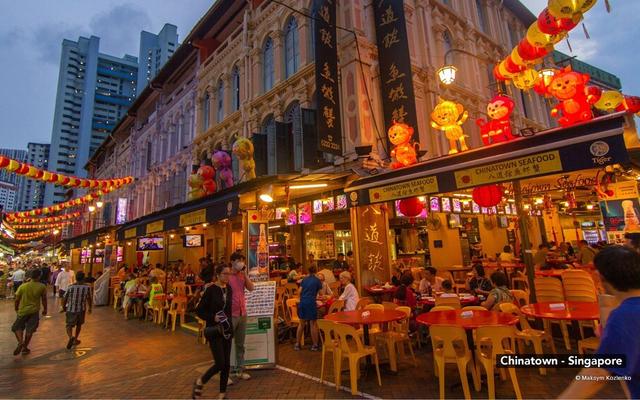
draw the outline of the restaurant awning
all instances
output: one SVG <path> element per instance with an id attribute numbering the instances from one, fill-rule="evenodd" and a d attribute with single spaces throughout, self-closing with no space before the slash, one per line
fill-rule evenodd
<path id="1" fill-rule="evenodd" d="M 89 245 L 94 244 L 98 241 L 99 237 L 104 235 L 112 231 L 116 227 L 110 226 L 100 228 L 71 238 L 62 240 L 61 242 L 66 249 L 75 249 L 85 247 Z"/>
<path id="2" fill-rule="evenodd" d="M 617 113 L 598 118 L 582 124 L 566 128 L 554 128 L 508 142 L 479 148 L 456 154 L 426 161 L 408 167 L 369 177 L 359 179 L 353 182 L 345 189 L 349 193 L 349 200 L 352 206 L 363 205 L 428 194 L 445 193 L 490 184 L 605 166 L 618 163 L 627 163 L 629 159 L 623 136 L 624 113 Z"/>

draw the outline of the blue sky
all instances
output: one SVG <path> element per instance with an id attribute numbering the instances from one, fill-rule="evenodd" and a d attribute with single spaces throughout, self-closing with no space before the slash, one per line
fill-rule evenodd
<path id="1" fill-rule="evenodd" d="M 27 141 L 50 142 L 61 42 L 64 37 L 75 40 L 81 35 L 95 35 L 101 37 L 101 52 L 120 56 L 127 53 L 137 56 L 140 30 L 158 32 L 166 21 L 177 25 L 180 41 L 212 4 L 213 0 L 134 0 L 87 1 L 83 0 L 30 0 L 12 1 L 4 0 L 0 17 L 0 85 L 4 94 L 0 98 L 0 147 L 26 148 Z M 633 45 L 633 37 L 640 37 L 640 25 L 636 22 L 640 11 L 640 0 L 611 1 L 612 13 L 606 14 L 604 0 L 600 0 L 584 19 L 592 39 L 586 40 L 579 26 L 570 37 L 573 53 L 569 52 L 564 42 L 556 48 L 562 51 L 617 75 L 622 79 L 623 91 L 628 94 L 640 95 L 640 83 L 636 76 L 640 59 L 638 45 Z M 537 15 L 546 5 L 548 0 L 522 0 Z"/>

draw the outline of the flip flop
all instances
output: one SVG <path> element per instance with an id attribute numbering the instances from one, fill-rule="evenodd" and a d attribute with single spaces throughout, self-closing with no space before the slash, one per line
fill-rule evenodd
<path id="1" fill-rule="evenodd" d="M 202 395 L 203 386 L 204 385 L 196 383 L 199 381 L 195 380 L 193 384 L 191 399 L 199 399 Z"/>
<path id="2" fill-rule="evenodd" d="M 14 349 L 13 355 L 16 356 L 21 352 L 23 346 L 22 343 L 19 343 L 15 350 Z"/>
<path id="3" fill-rule="evenodd" d="M 21 351 L 22 355 L 27 355 L 31 352 L 30 349 L 26 348 L 27 347 L 23 347 L 22 352 Z"/>
<path id="4" fill-rule="evenodd" d="M 68 342 L 66 346 L 66 349 L 70 350 L 72 347 L 74 343 L 74 338 L 69 338 Z"/>

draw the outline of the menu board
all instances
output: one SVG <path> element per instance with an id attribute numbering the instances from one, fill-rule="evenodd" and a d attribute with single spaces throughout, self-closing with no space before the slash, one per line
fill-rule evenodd
<path id="1" fill-rule="evenodd" d="M 258 282 L 254 283 L 254 291 L 249 291 L 245 290 L 247 316 L 257 316 L 272 315 L 274 311 L 275 303 L 276 282 L 272 281 L 267 281 L 265 282 Z"/>

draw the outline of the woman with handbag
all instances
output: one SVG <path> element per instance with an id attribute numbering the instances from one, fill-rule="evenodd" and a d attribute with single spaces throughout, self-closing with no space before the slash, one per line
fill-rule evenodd
<path id="1" fill-rule="evenodd" d="M 231 320 L 232 290 L 228 283 L 231 272 L 230 266 L 222 264 L 216 267 L 215 272 L 217 279 L 215 283 L 207 286 L 196 308 L 197 315 L 207 323 L 204 334 L 209 344 L 215 363 L 200 377 L 193 383 L 192 398 L 196 399 L 202 396 L 203 387 L 215 374 L 220 373 L 220 390 L 219 399 L 225 399 L 230 367 L 230 355 L 233 330 Z"/>

